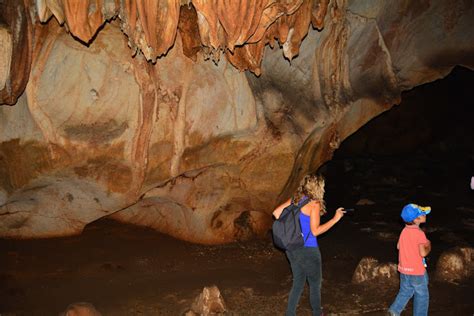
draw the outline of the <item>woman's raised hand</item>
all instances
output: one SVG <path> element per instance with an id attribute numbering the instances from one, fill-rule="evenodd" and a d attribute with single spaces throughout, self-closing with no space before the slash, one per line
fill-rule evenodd
<path id="1" fill-rule="evenodd" d="M 338 221 L 343 217 L 345 213 L 344 208 L 341 207 L 337 209 L 333 218 L 337 221 Z"/>

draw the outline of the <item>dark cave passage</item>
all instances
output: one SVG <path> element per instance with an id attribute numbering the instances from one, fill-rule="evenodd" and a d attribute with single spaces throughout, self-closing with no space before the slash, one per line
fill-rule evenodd
<path id="1" fill-rule="evenodd" d="M 361 199 L 370 199 L 384 205 L 390 201 L 390 197 L 395 201 L 417 201 L 421 204 L 430 204 L 434 200 L 445 200 L 449 196 L 452 207 L 441 212 L 455 216 L 455 203 L 458 198 L 466 202 L 472 194 L 469 184 L 474 172 L 474 96 L 474 73 L 467 69 L 458 67 L 444 79 L 418 87 L 404 94 L 401 104 L 375 118 L 343 142 L 332 160 L 321 168 L 332 179 L 327 186 L 327 199 L 335 203 L 341 198 L 344 205 L 353 205 Z M 339 194 L 340 189 L 349 194 Z"/>
<path id="2" fill-rule="evenodd" d="M 366 255 L 370 255 L 376 248 L 380 248 L 380 253 L 385 260 L 396 262 L 397 253 L 391 248 L 404 224 L 399 214 L 404 205 L 410 203 L 431 206 L 433 211 L 428 217 L 426 227 L 435 245 L 430 259 L 433 265 L 444 250 L 457 246 L 472 246 L 474 242 L 473 236 L 474 224 L 474 192 L 470 187 L 470 180 L 474 173 L 474 82 L 474 72 L 458 66 L 444 79 L 418 87 L 404 94 L 402 103 L 389 111 L 375 118 L 343 142 L 332 160 L 321 168 L 328 178 L 326 195 L 328 204 L 334 209 L 339 206 L 354 207 L 357 212 L 346 219 L 357 224 L 349 235 L 341 232 L 346 230 L 342 225 L 336 228 L 348 241 L 360 234 L 372 235 L 375 240 L 392 240 L 392 245 L 374 242 L 372 246 L 359 249 Z"/>

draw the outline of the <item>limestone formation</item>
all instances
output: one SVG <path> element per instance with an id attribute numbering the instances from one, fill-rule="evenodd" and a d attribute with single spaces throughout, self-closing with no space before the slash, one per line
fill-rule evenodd
<path id="1" fill-rule="evenodd" d="M 272 208 L 290 196 L 302 177 L 329 160 L 342 141 L 371 119 L 400 102 L 401 92 L 445 76 L 456 64 L 472 68 L 474 45 L 474 6 L 465 1 L 396 1 L 302 0 L 277 1 L 271 0 L 231 1 L 224 7 L 221 1 L 180 0 L 140 1 L 94 0 L 83 1 L 57 0 L 0 1 L 0 44 L 0 103 L 14 106 L 0 106 L 0 237 L 20 238 L 62 236 L 80 233 L 88 223 L 104 217 L 150 227 L 184 240 L 208 244 L 224 243 L 264 234 L 270 226 Z"/>
<path id="2" fill-rule="evenodd" d="M 102 316 L 102 315 L 92 304 L 85 302 L 80 302 L 76 303 L 70 304 L 64 312 L 59 315 L 61 316 Z"/>
<path id="3" fill-rule="evenodd" d="M 444 252 L 440 255 L 436 267 L 436 271 L 435 275 L 437 280 L 448 282 L 458 282 L 466 280 L 470 278 L 474 273 L 474 249 L 470 247 L 458 247 Z"/>
<path id="4" fill-rule="evenodd" d="M 382 282 L 386 283 L 387 281 L 396 283 L 398 279 L 397 265 L 393 263 L 379 263 L 377 259 L 369 257 L 364 257 L 366 258 L 362 258 L 353 274 L 352 281 L 354 283 L 359 284 L 367 282 Z"/>
<path id="5" fill-rule="evenodd" d="M 204 316 L 217 315 L 224 315 L 226 311 L 226 306 L 223 298 L 217 286 L 213 285 L 214 286 L 204 287 L 202 292 L 198 296 L 193 303 L 190 311 L 185 315 L 200 315 Z"/>
<path id="6" fill-rule="evenodd" d="M 4 90 L 7 80 L 10 76 L 10 65 L 12 57 L 12 36 L 8 29 L 0 26 L 0 44 L 1 42 L 0 51 L 0 89 Z"/>
<path id="7" fill-rule="evenodd" d="M 23 93 L 27 83 L 32 61 L 31 58 L 32 53 L 33 27 L 26 3 L 27 2 L 8 0 L 0 2 L 0 101 L 0 105 L 5 104 L 13 105 L 17 102 L 17 98 Z"/>

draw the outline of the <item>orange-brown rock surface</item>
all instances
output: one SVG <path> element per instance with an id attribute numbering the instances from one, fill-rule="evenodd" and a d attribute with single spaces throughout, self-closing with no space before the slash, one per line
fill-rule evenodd
<path id="1" fill-rule="evenodd" d="M 316 169 L 331 157 L 342 141 L 372 118 L 399 102 L 401 92 L 417 85 L 443 77 L 457 64 L 473 68 L 474 36 L 474 7 L 470 1 L 373 1 L 313 0 L 192 1 L 44 0 L 17 2 L 5 0 L 0 3 L 9 13 L 0 12 L 0 78 L 0 104 L 15 104 L 0 107 L 0 236 L 20 238 L 59 236 L 80 233 L 85 225 L 104 216 L 127 222 L 151 227 L 181 239 L 210 244 L 250 238 L 267 230 L 271 222 L 271 210 L 279 202 L 289 196 L 303 175 Z"/>
<path id="2" fill-rule="evenodd" d="M 33 28 L 27 5 L 22 1 L 0 1 L 0 104 L 15 104 L 19 95 L 23 92 L 27 83 L 31 65 L 32 42 Z"/>

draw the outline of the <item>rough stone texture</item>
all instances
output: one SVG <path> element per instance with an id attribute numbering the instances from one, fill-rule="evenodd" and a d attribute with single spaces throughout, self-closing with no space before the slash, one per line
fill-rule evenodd
<path id="1" fill-rule="evenodd" d="M 266 0 L 236 3 L 231 12 L 247 23 L 235 23 L 215 2 L 192 1 L 193 6 L 175 7 L 184 1 L 121 1 L 88 1 L 88 7 L 77 6 L 75 0 L 36 1 L 35 11 L 43 22 L 53 14 L 59 22 L 65 22 L 73 36 L 68 35 L 55 21 L 35 26 L 31 76 L 26 91 L 13 107 L 0 107 L 0 236 L 24 238 L 56 236 L 80 233 L 85 225 L 105 215 L 126 222 L 152 227 L 180 239 L 209 244 L 242 240 L 265 233 L 270 226 L 272 208 L 290 196 L 303 175 L 315 170 L 330 158 L 343 140 L 371 119 L 399 102 L 401 92 L 417 85 L 443 77 L 457 64 L 473 67 L 474 9 L 468 2 L 454 1 L 449 5 L 442 1 L 386 1 L 374 6 L 372 1 L 288 1 L 284 3 Z M 23 76 L 28 72 L 15 70 L 4 76 Z M 103 21 L 117 15 L 119 19 L 102 26 Z M 249 69 L 262 75 L 241 72 L 237 69 Z M 159 14 L 167 2 L 168 15 Z M 317 27 L 323 31 L 309 29 L 310 23 Z M 166 54 L 152 63 L 146 61 Z"/>
<path id="2" fill-rule="evenodd" d="M 17 98 L 23 91 L 27 82 L 31 63 L 31 43 L 33 35 L 33 22 L 48 22 L 53 15 L 57 22 L 62 25 L 79 41 L 89 45 L 108 21 L 116 18 L 120 20 L 122 29 L 128 37 L 128 43 L 135 55 L 139 51 L 149 60 L 153 61 L 166 54 L 175 44 L 178 30 L 183 40 L 183 53 L 194 60 L 198 51 L 217 62 L 223 55 L 239 70 L 249 70 L 258 75 L 261 71 L 260 67 L 266 44 L 274 46 L 276 41 L 282 46 L 285 57 L 291 59 L 298 55 L 300 43 L 306 35 L 311 24 L 318 29 L 323 28 L 329 0 L 289 0 L 285 1 L 263 0 L 221 2 L 216 0 L 209 1 L 205 0 L 141 0 L 137 1 L 97 0 L 80 1 L 64 0 L 3 0 L 0 4 L 0 24 L 6 24 L 15 38 L 13 65 L 15 71 L 9 77 L 14 84 L 1 95 L 0 104 L 14 104 Z M 29 12 L 34 19 L 32 23 Z"/>
<path id="3" fill-rule="evenodd" d="M 10 76 L 10 70 L 12 54 L 12 36 L 8 29 L 4 27 L 0 26 L 0 89 L 4 90 L 7 80 Z"/>
<path id="4" fill-rule="evenodd" d="M 440 256 L 437 263 L 435 276 L 437 280 L 448 282 L 458 282 L 462 281 L 467 280 L 474 274 L 474 249 L 470 247 L 460 247 L 443 252 Z"/>
<path id="5" fill-rule="evenodd" d="M 226 306 L 223 298 L 217 286 L 213 285 L 214 286 L 204 287 L 202 293 L 200 293 L 193 303 L 190 311 L 184 315 L 200 315 L 204 316 L 217 315 L 224 315 L 226 311 Z"/>
<path id="6" fill-rule="evenodd" d="M 397 265 L 393 263 L 386 263 L 382 264 L 378 262 L 378 260 L 374 258 L 368 257 L 361 259 L 354 273 L 352 278 L 352 282 L 358 284 L 368 282 L 386 282 L 388 281 L 396 283 L 398 279 Z"/>
<path id="7" fill-rule="evenodd" d="M 189 28 L 199 29 L 199 33 L 189 36 L 199 36 L 200 43 L 211 50 L 210 54 L 218 59 L 220 52 L 227 48 L 233 53 L 234 48 L 262 41 L 259 50 L 263 51 L 265 44 L 277 37 L 281 44 L 286 43 L 289 49 L 285 51 L 285 56 L 290 59 L 297 54 L 299 44 L 306 34 L 311 23 L 320 30 L 323 26 L 328 0 L 289 0 L 284 2 L 272 0 L 232 1 L 224 3 L 220 1 L 191 0 L 125 1 L 119 2 L 112 0 L 71 1 L 67 0 L 34 0 L 39 20 L 44 23 L 53 15 L 60 24 L 65 23 L 72 34 L 85 43 L 89 43 L 106 20 L 116 16 L 120 17 L 122 28 L 129 38 L 129 44 L 135 50 L 139 48 L 149 61 L 166 54 L 175 42 L 178 24 L 187 24 Z M 251 63 L 250 56 L 240 55 L 240 58 Z M 191 12 L 180 14 L 182 10 Z"/>
<path id="8" fill-rule="evenodd" d="M 19 1 L 8 0 L 4 1 L 0 1 L 0 55 L 0 105 L 5 104 L 12 105 L 16 103 L 19 96 L 24 90 L 28 80 L 31 64 L 33 28 L 26 1 Z"/>
<path id="9" fill-rule="evenodd" d="M 108 214 L 132 201 L 130 195 L 135 197 L 134 186 L 137 176 L 132 163 L 134 131 L 138 123 L 139 88 L 132 71 L 132 65 L 127 46 L 118 30 L 99 39 L 88 48 L 70 38 L 67 34 L 52 31 L 38 53 L 26 92 L 15 106 L 0 108 L 0 184 L 8 195 L 6 202 L 0 207 L 2 219 L 0 227 L 3 236 L 20 237 L 45 237 L 80 233 L 86 224 Z"/>
<path id="10" fill-rule="evenodd" d="M 58 316 L 102 316 L 102 315 L 92 304 L 84 302 L 80 302 L 78 303 L 74 303 L 68 306 L 66 310 Z"/>

